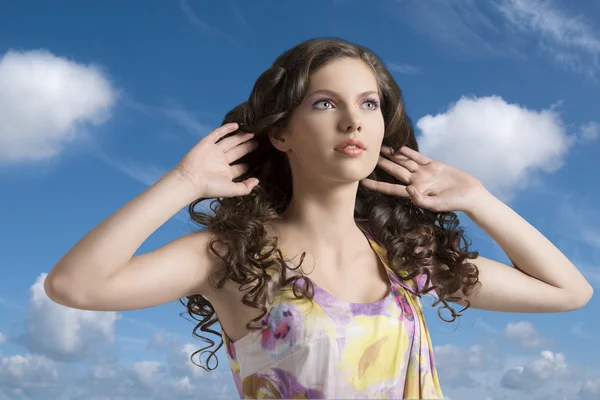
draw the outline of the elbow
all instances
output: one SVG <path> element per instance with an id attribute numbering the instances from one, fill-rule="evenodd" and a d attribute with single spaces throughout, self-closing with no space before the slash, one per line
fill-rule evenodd
<path id="1" fill-rule="evenodd" d="M 587 305 L 590 300 L 591 300 L 593 296 L 594 290 L 592 286 L 588 284 L 585 288 L 577 292 L 573 297 L 571 301 L 572 310 L 580 309 Z"/>
<path id="2" fill-rule="evenodd" d="M 69 294 L 65 287 L 64 283 L 61 283 L 60 280 L 55 277 L 48 275 L 44 282 L 44 290 L 48 298 L 54 302 L 60 305 L 66 305 L 67 307 L 70 302 L 68 294 Z"/>
<path id="3" fill-rule="evenodd" d="M 71 308 L 86 310 L 85 303 L 82 295 L 75 291 L 76 285 L 63 279 L 58 278 L 54 276 L 48 275 L 44 282 L 44 290 L 48 298 L 57 304 Z"/>

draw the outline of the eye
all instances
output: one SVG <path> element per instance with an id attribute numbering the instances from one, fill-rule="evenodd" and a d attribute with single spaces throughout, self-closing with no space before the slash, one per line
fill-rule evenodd
<path id="1" fill-rule="evenodd" d="M 368 109 L 375 110 L 379 108 L 379 104 L 377 100 L 371 99 L 364 101 L 363 104 L 369 104 L 372 106 Z"/>
<path id="2" fill-rule="evenodd" d="M 318 101 L 313 104 L 313 108 L 322 109 L 329 109 L 329 108 L 333 107 L 333 102 L 330 100 L 327 99 L 323 99 Z M 329 106 L 323 107 L 318 107 L 316 106 L 320 104 L 324 104 Z"/>

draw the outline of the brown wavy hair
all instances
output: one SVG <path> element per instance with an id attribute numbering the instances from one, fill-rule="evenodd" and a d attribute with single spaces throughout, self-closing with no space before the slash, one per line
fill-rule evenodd
<path id="1" fill-rule="evenodd" d="M 268 237 L 265 225 L 279 219 L 292 198 L 292 175 L 286 154 L 276 149 L 270 141 L 269 132 L 272 128 L 286 129 L 291 114 L 304 98 L 311 74 L 332 60 L 343 57 L 362 60 L 371 68 L 377 80 L 385 126 L 383 144 L 397 149 L 404 145 L 419 151 L 412 123 L 406 112 L 401 91 L 382 61 L 370 49 L 336 38 L 319 38 L 306 41 L 283 53 L 257 80 L 247 101 L 240 104 L 226 114 L 223 123 L 238 122 L 241 131 L 254 133 L 260 147 L 237 161 L 249 164 L 249 171 L 234 181 L 240 181 L 255 176 L 260 182 L 248 196 L 215 199 L 210 204 L 211 214 L 196 209 L 197 204 L 208 199 L 198 199 L 189 205 L 189 213 L 192 220 L 215 235 L 209 245 L 210 251 L 218 257 L 224 266 L 223 272 L 210 278 L 212 286 L 220 290 L 228 279 L 244 287 L 243 305 L 261 310 L 260 315 L 247 324 L 247 329 L 260 329 L 259 322 L 267 311 L 265 303 L 270 276 L 266 271 L 273 267 L 279 275 L 278 288 L 292 284 L 295 297 L 312 299 L 314 288 L 309 278 L 295 274 L 285 274 L 288 268 L 278 247 L 278 237 Z M 379 244 L 387 250 L 388 265 L 400 279 L 409 280 L 420 274 L 427 274 L 426 286 L 417 296 L 434 289 L 439 297 L 432 306 L 442 303 L 437 312 L 442 320 L 452 323 L 469 305 L 457 312 L 447 303 L 465 298 L 456 295 L 459 291 L 468 296 L 479 283 L 477 267 L 466 260 L 476 258 L 478 253 L 467 250 L 470 244 L 454 212 L 435 212 L 417 207 L 407 200 L 373 191 L 359 185 L 355 205 L 354 218 L 367 220 L 368 229 Z M 215 354 L 223 344 L 222 333 L 211 328 L 218 320 L 213 307 L 203 295 L 193 295 L 181 300 L 190 316 L 198 322 L 192 334 L 205 342 L 207 346 L 193 353 L 192 357 L 201 351 L 200 358 L 207 353 L 206 366 L 195 364 L 206 370 L 212 370 L 219 364 Z M 378 181 L 403 184 L 378 166 L 368 177 Z M 207 336 L 198 335 L 197 331 L 218 336 L 222 341 L 213 349 L 215 342 Z M 445 319 L 440 312 L 445 308 L 451 313 L 451 319 Z M 216 366 L 211 369 L 209 362 L 215 356 Z M 306 253 L 302 253 L 299 268 Z"/>

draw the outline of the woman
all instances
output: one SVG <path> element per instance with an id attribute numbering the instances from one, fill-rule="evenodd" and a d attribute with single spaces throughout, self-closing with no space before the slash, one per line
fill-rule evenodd
<path id="1" fill-rule="evenodd" d="M 473 176 L 419 154 L 411 122 L 405 113 L 400 90 L 384 65 L 369 49 L 337 39 L 311 39 L 282 54 L 258 79 L 248 100 L 227 114 L 225 124 L 200 141 L 174 169 L 87 234 L 54 267 L 44 283 L 48 296 L 57 303 L 86 310 L 128 310 L 149 307 L 187 297 L 187 313 L 200 318 L 196 330 L 223 337 L 240 398 L 443 398 L 419 296 L 431 292 L 454 319 L 460 315 L 448 302 L 467 307 L 508 312 L 561 312 L 583 307 L 592 295 L 592 287 L 562 253 L 539 232 L 491 194 Z M 148 254 L 133 255 L 152 233 L 187 203 L 192 219 L 207 229 L 182 237 Z M 459 227 L 455 211 L 463 211 L 503 248 L 517 269 L 470 253 L 464 233 Z M 213 216 L 202 213 L 194 208 L 204 199 L 215 199 Z M 208 356 L 206 370 L 221 342 Z M 214 340 L 198 335 L 210 344 L 203 350 L 214 346 Z M 222 333 L 210 328 L 218 320 Z"/>

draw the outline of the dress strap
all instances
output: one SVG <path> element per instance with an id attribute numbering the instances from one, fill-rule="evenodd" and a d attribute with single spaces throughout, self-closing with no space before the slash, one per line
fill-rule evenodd
<path id="1" fill-rule="evenodd" d="M 379 244 L 374 235 L 370 231 L 367 225 L 368 220 L 364 219 L 355 219 L 358 226 L 368 239 L 373 249 L 377 254 L 385 267 L 392 284 L 400 285 L 401 286 L 415 295 L 420 292 L 421 292 L 427 283 L 427 274 L 420 274 L 409 280 L 400 279 L 397 275 L 398 274 L 402 277 L 408 276 L 408 272 L 401 270 L 396 273 L 389 266 L 387 260 L 387 249 Z M 427 293 L 436 297 L 438 297 L 434 290 L 433 290 Z"/>

